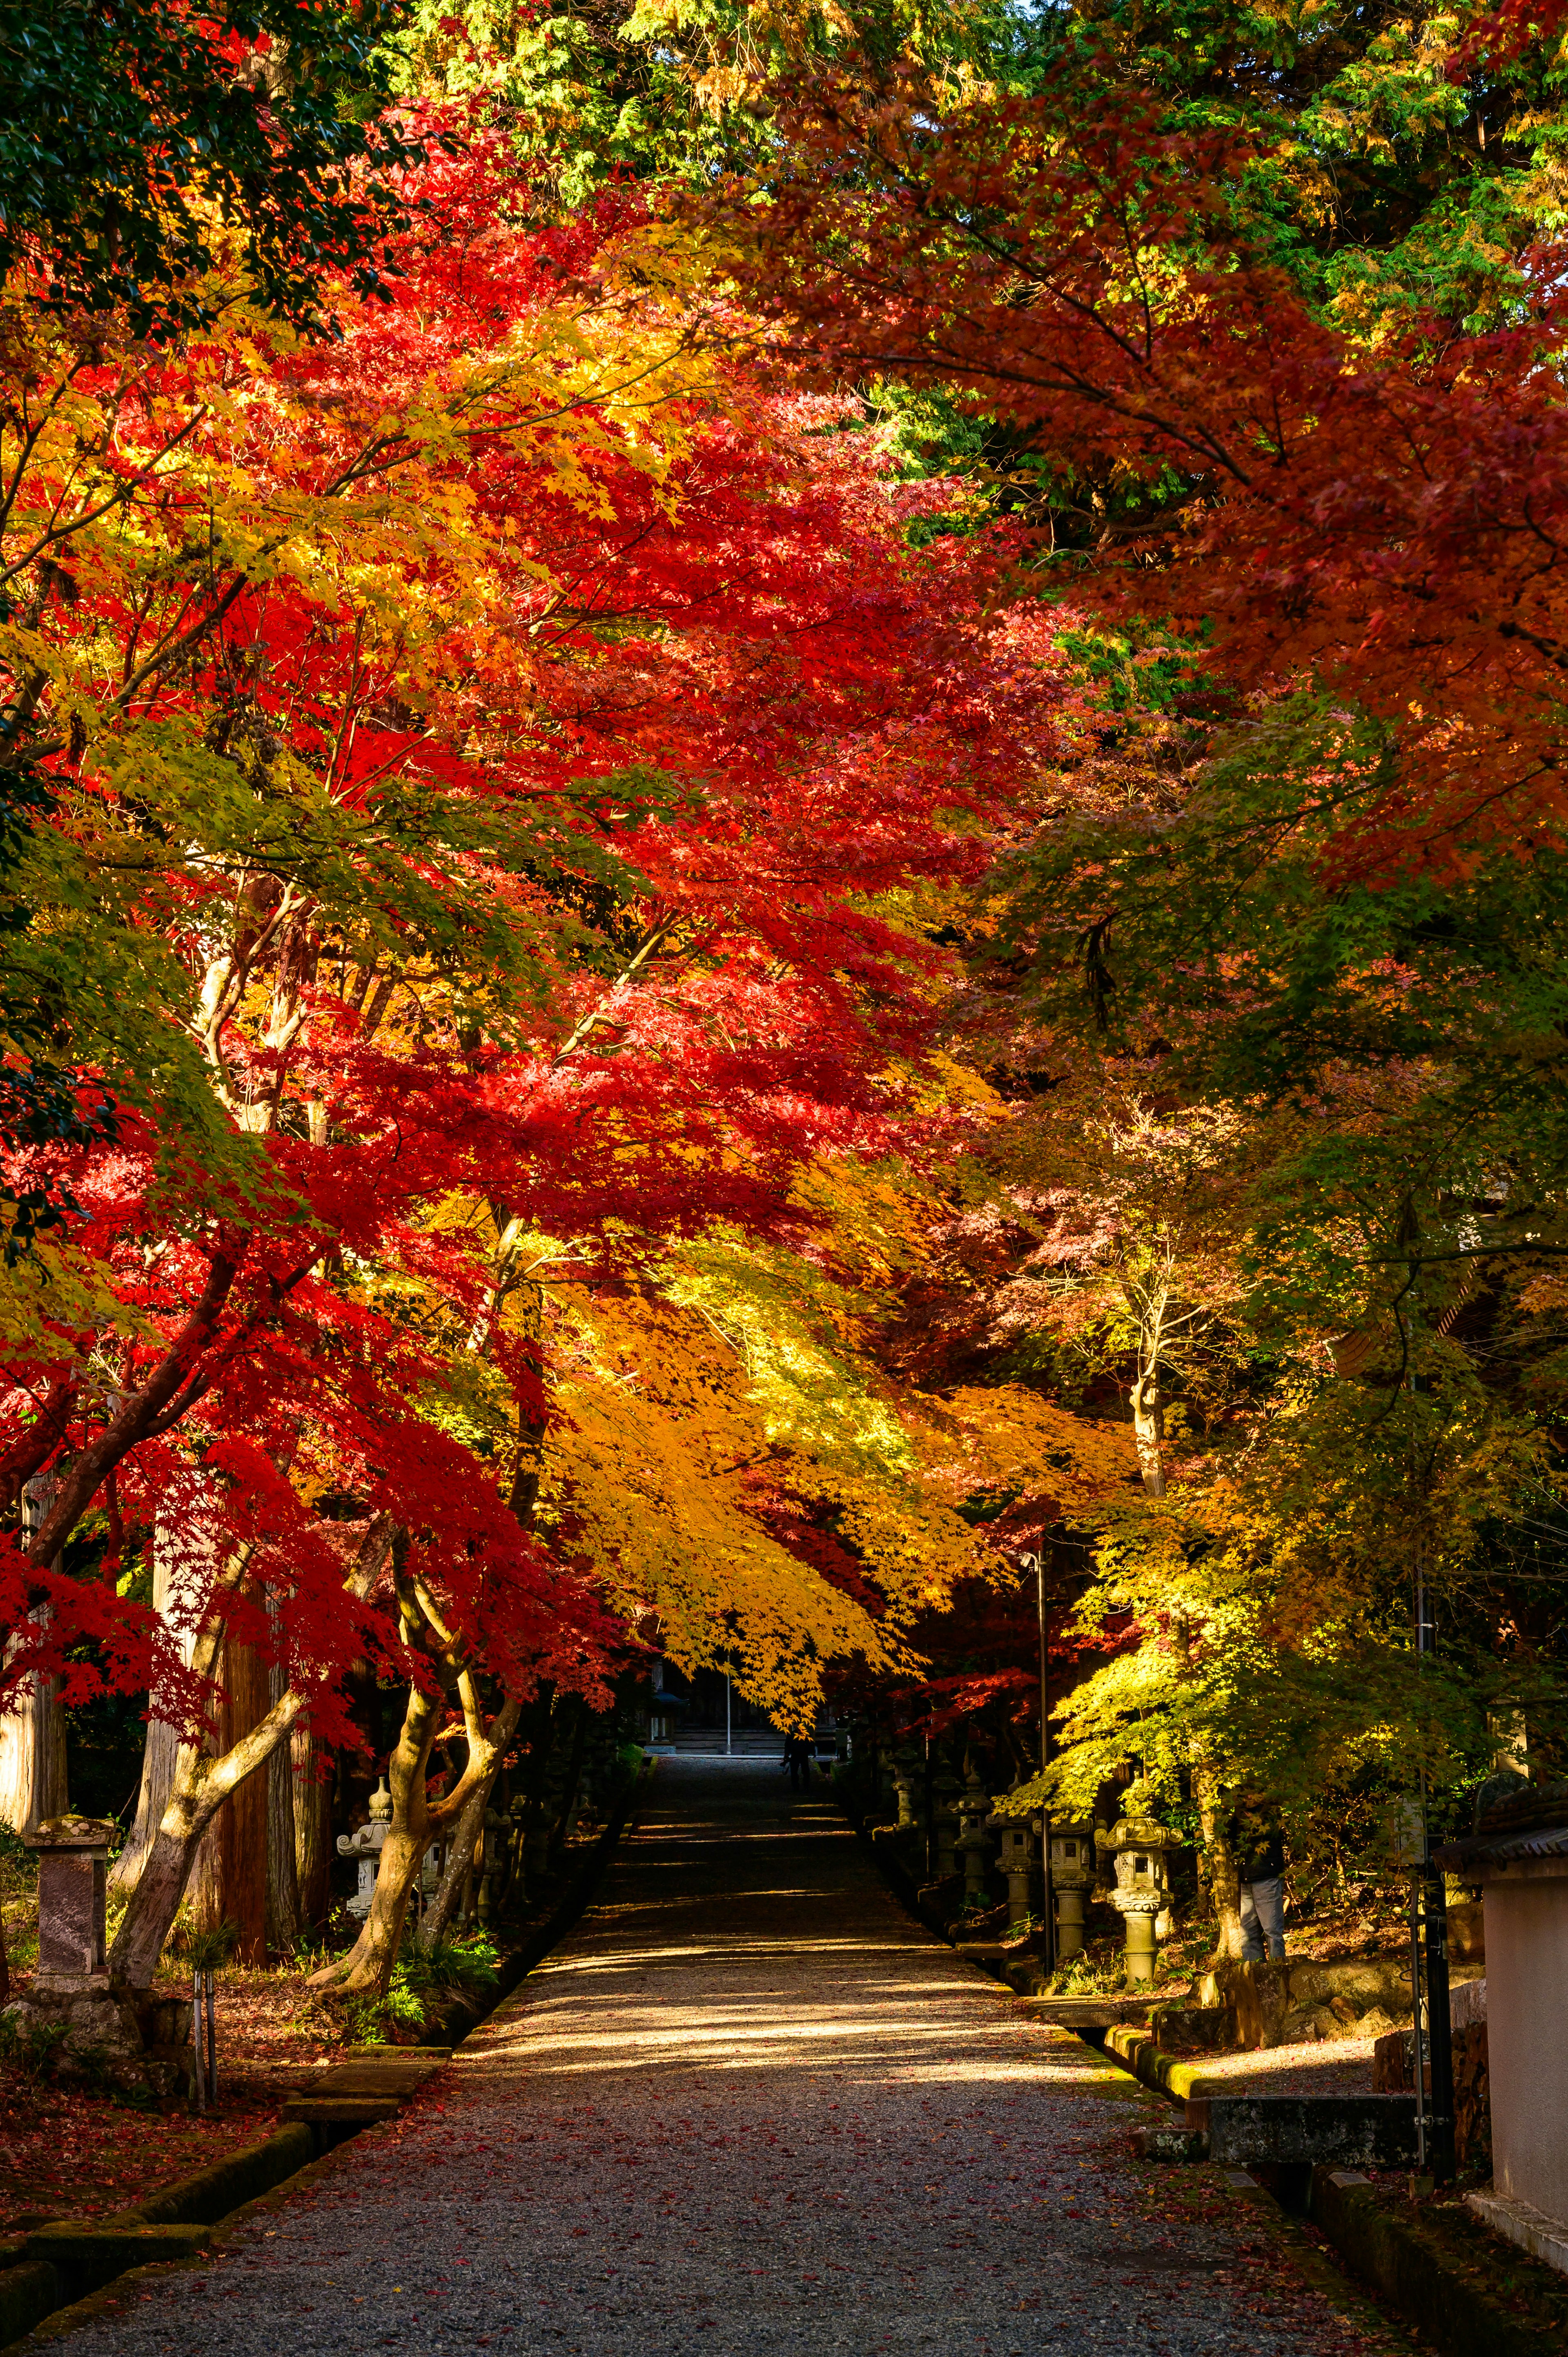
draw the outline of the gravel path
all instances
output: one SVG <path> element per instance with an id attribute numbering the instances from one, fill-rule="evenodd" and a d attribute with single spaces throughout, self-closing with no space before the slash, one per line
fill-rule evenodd
<path id="1" fill-rule="evenodd" d="M 1373 2092 L 1373 2039 L 1366 2037 L 1182 2058 L 1196 2062 L 1203 2072 L 1193 2092 L 1220 2094 L 1261 2094 L 1303 2096 L 1365 2095 Z"/>
<path id="2" fill-rule="evenodd" d="M 1395 2345 L 1351 2319 L 1301 2276 L 1280 2213 L 1210 2170 L 1133 2161 L 1128 2132 L 1157 2104 L 1071 2035 L 1031 2024 L 1004 1992 L 909 1923 L 824 1800 L 791 1801 L 773 1764 L 672 1758 L 660 1762 L 644 1820 L 574 1938 L 467 2044 L 401 2119 L 352 2141 L 309 2190 L 254 2217 L 211 2266 L 146 2278 L 71 2338 L 72 2356 L 311 2357 L 312 2352 L 498 2351 L 597 2357 L 804 2357 L 918 2350 L 961 2357 L 1103 2350 L 1124 2357 L 1368 2357 Z"/>

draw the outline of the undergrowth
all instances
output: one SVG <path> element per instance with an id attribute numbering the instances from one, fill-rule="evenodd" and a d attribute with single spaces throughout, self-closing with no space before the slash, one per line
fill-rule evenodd
<path id="1" fill-rule="evenodd" d="M 499 1986 L 499 1953 L 487 1932 L 478 1931 L 463 1935 L 440 1938 L 427 1950 L 410 1934 L 405 1939 L 393 1967 L 389 1989 L 384 1996 L 349 1999 L 344 2007 L 349 2041 L 365 2045 L 413 2043 L 455 2003 L 475 2003 Z"/>

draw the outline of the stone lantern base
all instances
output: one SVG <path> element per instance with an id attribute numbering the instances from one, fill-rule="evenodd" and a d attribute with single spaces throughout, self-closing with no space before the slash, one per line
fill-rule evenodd
<path id="1" fill-rule="evenodd" d="M 95 1975 L 72 1983 L 53 1975 L 6 2007 L 5 2017 L 26 2039 L 59 2038 L 56 2068 L 62 2078 L 109 2084 L 124 2092 L 155 2097 L 181 2097 L 188 2092 L 192 2077 L 188 2002 L 138 1999 Z"/>

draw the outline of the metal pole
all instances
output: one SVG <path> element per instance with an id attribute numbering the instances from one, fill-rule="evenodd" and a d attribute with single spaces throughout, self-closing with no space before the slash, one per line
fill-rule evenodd
<path id="1" fill-rule="evenodd" d="M 1048 1715 L 1048 1646 L 1044 1571 L 1044 1548 L 1035 1552 L 1031 1561 L 1036 1574 L 1039 1657 L 1039 1755 L 1041 1773 L 1047 1769 L 1049 1759 Z M 1048 1810 L 1043 1804 L 1041 1817 L 1043 1910 L 1046 1943 L 1045 1963 L 1047 1972 L 1054 1968 L 1056 1942 L 1050 1869 L 1050 1823 Z M 1020 1560 L 1026 1566 L 1031 1558 L 1026 1555 Z"/>
<path id="2" fill-rule="evenodd" d="M 725 1674 L 726 1695 L 726 1721 L 725 1755 L 730 1756 L 732 1751 L 731 1708 L 731 1682 L 730 1675 L 726 1671 Z"/>
<path id="3" fill-rule="evenodd" d="M 1427 1780 L 1423 1758 L 1420 1776 L 1420 1860 L 1413 1880 L 1412 1917 L 1418 2167 L 1430 2170 L 1436 2183 L 1452 2183 L 1455 2171 L 1452 2040 L 1446 1933 L 1446 1901 L 1443 1873 L 1433 1862 Z M 1415 1619 L 1418 1663 L 1434 1652 L 1434 1625 L 1425 1587 L 1423 1561 L 1418 1551 L 1415 1574 Z"/>
<path id="4" fill-rule="evenodd" d="M 193 1971 L 192 1986 L 193 1995 L 192 2039 L 193 2057 L 193 2098 L 197 2114 L 203 2114 L 207 2108 L 205 2081 L 205 2032 L 203 2019 L 203 1972 L 198 1968 Z"/>

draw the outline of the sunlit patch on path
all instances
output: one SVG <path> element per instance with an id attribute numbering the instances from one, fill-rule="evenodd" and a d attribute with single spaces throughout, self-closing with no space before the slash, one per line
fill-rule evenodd
<path id="1" fill-rule="evenodd" d="M 1000 1991 L 908 1921 L 825 1801 L 791 1799 L 771 1764 L 662 1760 L 645 1820 L 574 1937 L 467 2046 L 403 2119 L 360 2139 L 316 2187 L 250 2227 L 210 2268 L 151 2283 L 72 2342 L 84 2357 L 177 2349 L 196 2357 L 349 2351 L 581 2352 L 585 2357 L 798 2357 L 913 2348 L 974 2357 L 1105 2348 L 1122 2357 L 1346 2357 L 1380 2347 L 1295 2276 L 1268 2212 L 1195 2170 L 1152 2170 L 1127 2158 L 1127 2136 L 1144 2099 L 1076 2039 L 1030 2024 Z"/>

